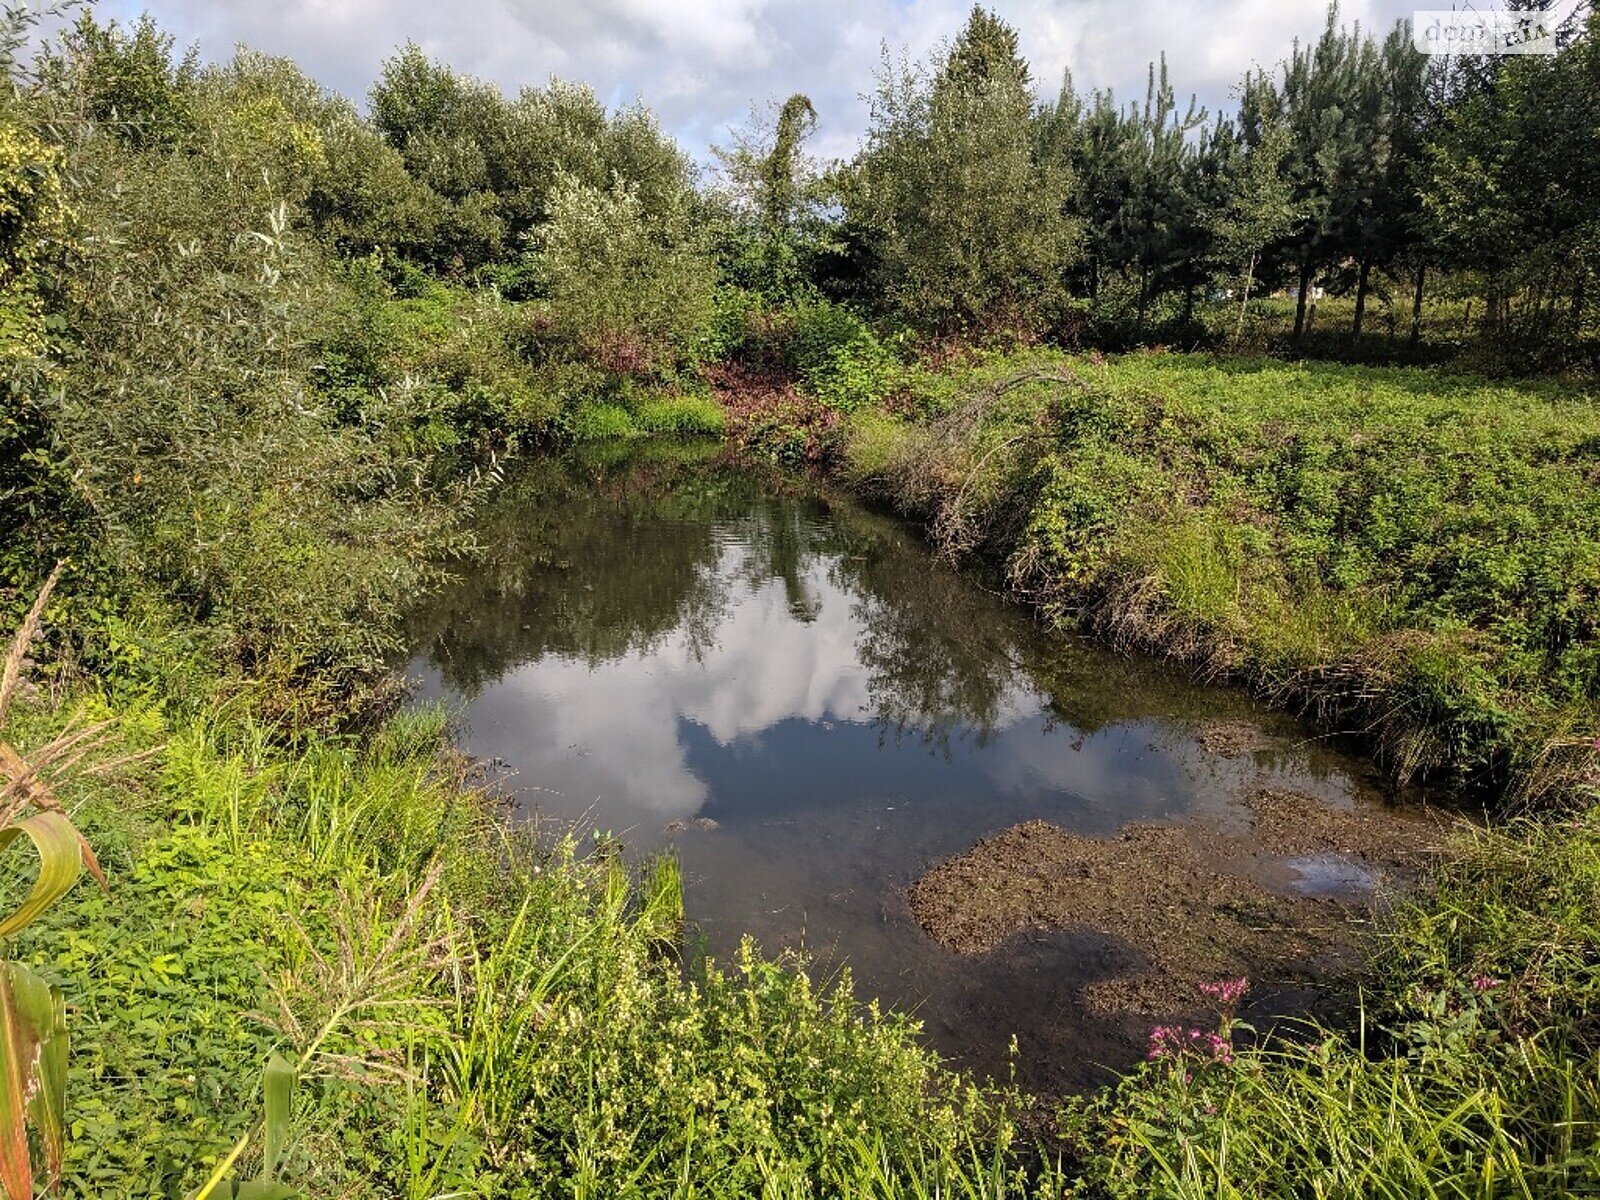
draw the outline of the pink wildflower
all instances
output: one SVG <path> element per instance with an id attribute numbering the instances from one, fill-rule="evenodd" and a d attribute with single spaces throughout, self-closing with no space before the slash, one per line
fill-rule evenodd
<path id="1" fill-rule="evenodd" d="M 1233 1046 L 1228 1040 L 1215 1033 L 1194 1028 L 1186 1029 L 1176 1026 L 1156 1026 L 1151 1030 L 1147 1058 L 1152 1061 L 1183 1056 L 1190 1053 L 1200 1057 L 1228 1064 L 1233 1061 Z"/>
<path id="2" fill-rule="evenodd" d="M 1233 1047 L 1229 1041 L 1215 1033 L 1206 1034 L 1205 1048 L 1212 1058 L 1225 1064 L 1231 1064 L 1233 1060 Z"/>
<path id="3" fill-rule="evenodd" d="M 1494 977 L 1481 973 L 1472 977 L 1471 984 L 1472 988 L 1479 992 L 1486 992 L 1500 985 L 1502 981 Z"/>
<path id="4" fill-rule="evenodd" d="M 1232 980 L 1226 980 L 1199 984 L 1199 992 L 1225 1007 L 1231 1007 L 1237 1004 L 1248 989 L 1249 983 L 1247 976 Z"/>
<path id="5" fill-rule="evenodd" d="M 1177 1027 L 1157 1026 L 1151 1030 L 1147 1057 L 1152 1061 L 1172 1056 L 1182 1049 L 1182 1033 Z"/>

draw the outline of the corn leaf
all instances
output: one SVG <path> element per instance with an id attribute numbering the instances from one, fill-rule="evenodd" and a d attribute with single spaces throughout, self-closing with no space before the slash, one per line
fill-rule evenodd
<path id="1" fill-rule="evenodd" d="M 38 1133 L 45 1154 L 50 1186 L 54 1189 L 60 1185 L 66 1138 L 66 1112 L 65 1099 L 69 1043 L 66 1023 L 64 995 L 59 987 L 47 983 L 20 965 L 11 965 L 20 1014 L 33 1025 L 40 1037 L 33 1093 L 28 1103 L 28 1112 Z"/>
<path id="2" fill-rule="evenodd" d="M 40 856 L 40 870 L 32 888 L 19 906 L 0 925 L 0 937 L 10 936 L 29 924 L 73 886 L 84 863 L 84 845 L 77 830 L 63 813 L 45 810 L 0 829 L 0 851 L 25 833 L 33 843 Z"/>
<path id="3" fill-rule="evenodd" d="M 39 1042 L 37 1029 L 25 1018 L 14 985 L 19 969 L 15 964 L 0 965 L 0 1189 L 9 1200 L 33 1200 L 33 1171 L 25 1117 L 31 1080 Z"/>
<path id="4" fill-rule="evenodd" d="M 273 1055 L 263 1072 L 263 1084 L 265 1115 L 263 1134 L 263 1179 L 269 1181 L 274 1178 L 288 1136 L 292 1091 L 295 1081 L 295 1066 L 281 1055 Z"/>

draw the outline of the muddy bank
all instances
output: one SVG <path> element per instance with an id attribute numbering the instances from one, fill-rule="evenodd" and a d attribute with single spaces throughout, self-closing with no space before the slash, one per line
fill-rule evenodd
<path id="1" fill-rule="evenodd" d="M 907 899 L 916 921 L 939 945 L 963 955 L 984 955 L 1026 931 L 1087 932 L 1118 940 L 1130 951 L 1127 971 L 1087 985 L 1081 1000 L 1091 1012 L 1165 1015 L 1194 1009 L 1199 982 L 1244 974 L 1272 989 L 1295 989 L 1349 976 L 1359 968 L 1358 931 L 1388 889 L 1410 885 L 1442 843 L 1449 824 L 1432 810 L 1402 813 L 1377 809 L 1342 809 L 1297 793 L 1261 788 L 1243 799 L 1244 820 L 1229 829 L 1182 822 L 1132 824 L 1108 839 L 1085 836 L 1042 821 L 1027 821 L 977 843 L 972 849 L 935 867 L 908 888 Z"/>

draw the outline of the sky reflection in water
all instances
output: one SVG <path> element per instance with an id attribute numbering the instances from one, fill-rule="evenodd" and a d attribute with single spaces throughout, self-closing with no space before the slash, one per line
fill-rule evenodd
<path id="1" fill-rule="evenodd" d="M 863 992 L 920 1012 L 936 1045 L 978 1069 L 999 1069 L 1011 1033 L 1023 1035 L 1046 1085 L 1084 1081 L 1098 1064 L 1127 1059 L 1129 1029 L 1097 1026 L 1074 1008 L 1075 991 L 1118 960 L 1102 939 L 1043 935 L 986 960 L 960 960 L 929 943 L 906 912 L 902 889 L 931 864 L 1019 821 L 1040 816 L 1085 833 L 1106 834 L 1133 820 L 1185 817 L 1223 824 L 1244 820 L 1238 797 L 1265 782 L 1352 804 L 1367 790 L 1360 763 L 1323 749 L 1292 722 L 1258 711 L 1238 693 L 1195 686 L 1176 671 L 1050 634 L 969 579 L 940 566 L 898 523 L 792 483 L 762 479 L 689 449 L 655 450 L 644 457 L 530 462 L 482 517 L 479 538 L 491 552 L 416 616 L 413 632 L 419 695 L 461 707 L 467 752 L 506 763 L 508 782 L 524 812 L 619 834 L 641 852 L 672 840 L 685 863 L 687 909 L 713 953 L 726 954 L 749 931 L 770 950 L 803 944 L 827 967 L 849 963 Z M 1194 742 L 1199 720 L 1247 715 L 1275 734 L 1269 749 L 1231 760 L 1210 755 Z"/>

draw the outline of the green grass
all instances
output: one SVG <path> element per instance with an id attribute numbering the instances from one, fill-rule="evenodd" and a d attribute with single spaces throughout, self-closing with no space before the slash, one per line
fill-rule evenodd
<path id="1" fill-rule="evenodd" d="M 840 453 L 848 476 L 929 521 L 949 549 L 1002 561 L 1016 590 L 1056 619 L 1090 625 L 1121 641 L 1167 651 L 1249 680 L 1270 696 L 1308 707 L 1335 726 L 1366 732 L 1398 775 L 1444 774 L 1459 784 L 1520 787 L 1526 799 L 1550 798 L 1593 769 L 1600 677 L 1600 487 L 1600 409 L 1584 389 L 1552 383 L 1508 386 L 1440 372 L 1150 354 L 1093 362 L 1041 352 L 980 358 L 949 370 L 913 372 L 897 407 L 908 420 L 860 413 L 847 426 Z M 1030 372 L 1044 376 L 985 399 L 987 389 Z"/>
<path id="2" fill-rule="evenodd" d="M 634 417 L 637 426 L 646 433 L 684 437 L 715 436 L 723 433 L 726 422 L 722 407 L 708 396 L 693 394 L 655 396 L 642 400 L 637 405 Z"/>
<path id="3" fill-rule="evenodd" d="M 262 1067 L 274 1053 L 302 1062 L 285 1177 L 302 1195 L 483 1196 L 1001 1196 L 1027 1193 L 1005 1149 L 1016 1136 L 1004 1097 L 986 1097 L 940 1067 L 907 1019 L 856 1003 L 847 977 L 819 989 L 798 961 L 773 962 L 748 945 L 733 962 L 683 961 L 681 873 L 671 857 L 631 867 L 613 842 L 541 841 L 507 823 L 462 777 L 439 712 L 403 713 L 364 738 L 307 734 L 288 745 L 234 705 L 175 717 L 160 703 L 105 705 L 86 695 L 84 712 L 116 719 L 121 750 L 156 750 L 155 756 L 73 786 L 74 816 L 104 855 L 110 893 L 81 886 L 10 949 L 66 988 L 72 1032 L 68 1192 L 106 1196 L 189 1195 L 240 1136 L 250 1139 L 239 1170 L 253 1171 Z M 6 729 L 24 752 L 66 719 L 62 709 L 24 708 Z"/>
<path id="4" fill-rule="evenodd" d="M 703 437 L 720 435 L 726 426 L 722 408 L 709 398 L 693 394 L 661 394 L 639 397 L 626 404 L 610 401 L 584 400 L 575 405 L 569 420 L 569 434 L 575 442 L 600 442 L 649 436 L 666 437 Z"/>

